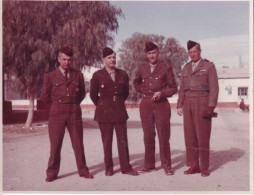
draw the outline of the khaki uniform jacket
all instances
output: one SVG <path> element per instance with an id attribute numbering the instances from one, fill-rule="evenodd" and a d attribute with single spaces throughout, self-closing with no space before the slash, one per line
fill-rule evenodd
<path id="1" fill-rule="evenodd" d="M 71 68 L 69 74 L 69 78 L 67 82 L 66 82 L 65 78 L 59 68 L 57 68 L 52 71 L 45 74 L 44 79 L 44 83 L 41 96 L 40 99 L 46 103 L 49 104 L 55 103 L 64 104 L 75 104 L 79 105 L 84 98 L 85 96 L 85 85 L 83 75 L 80 71 Z"/>
<path id="2" fill-rule="evenodd" d="M 125 105 L 125 101 L 129 94 L 129 80 L 128 76 L 126 72 L 120 69 L 115 68 L 115 81 L 112 80 L 109 74 L 105 68 L 99 70 L 93 74 L 91 81 L 90 95 L 91 99 L 96 106 L 94 120 L 100 123 L 106 123 L 125 122 L 128 118 L 128 116 Z"/>
<path id="3" fill-rule="evenodd" d="M 194 72 L 192 70 L 192 64 L 190 61 L 183 69 L 181 79 L 180 88 L 178 94 L 179 95 L 177 105 L 178 109 L 183 107 L 185 97 L 210 96 L 209 97 L 209 101 L 208 106 L 215 107 L 216 107 L 217 103 L 219 90 L 217 73 L 216 70 L 215 65 L 211 62 L 207 60 L 202 59 L 198 66 L 196 68 Z"/>
<path id="4" fill-rule="evenodd" d="M 151 70 L 149 62 L 140 66 L 133 83 L 137 91 L 143 94 L 143 98 L 151 98 L 155 92 L 161 92 L 161 100 L 164 100 L 173 95 L 177 92 L 177 87 L 173 71 L 171 66 L 169 66 L 160 62 L 158 62 L 155 68 L 151 74 Z"/>

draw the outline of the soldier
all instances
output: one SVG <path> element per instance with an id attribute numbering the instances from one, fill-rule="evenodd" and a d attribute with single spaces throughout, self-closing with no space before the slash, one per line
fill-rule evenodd
<path id="1" fill-rule="evenodd" d="M 99 70 L 93 74 L 91 81 L 90 95 L 91 99 L 96 106 L 94 120 L 98 122 L 101 133 L 102 142 L 104 151 L 105 173 L 106 176 L 111 176 L 115 173 L 113 171 L 112 148 L 113 132 L 115 127 L 115 130 L 117 139 L 118 151 L 119 158 L 121 171 L 124 174 L 132 175 L 134 176 L 139 174 L 131 168 L 132 167 L 129 162 L 129 155 L 127 135 L 127 127 L 126 123 L 128 116 L 125 105 L 125 101 L 129 94 L 129 79 L 127 74 L 125 71 L 115 68 L 116 62 L 116 53 L 110 48 L 107 47 L 103 49 L 103 61 L 105 65 L 104 69 Z"/>
<path id="2" fill-rule="evenodd" d="M 167 65 L 158 61 L 159 53 L 158 46 L 151 42 L 147 42 L 145 48 L 146 56 L 150 62 L 140 66 L 137 72 L 133 83 L 137 91 L 143 95 L 140 105 L 140 113 L 144 135 L 145 152 L 144 167 L 138 173 L 146 173 L 155 170 L 155 125 L 157 130 L 160 147 L 160 155 L 161 163 L 166 175 L 172 175 L 175 173 L 171 168 L 171 160 L 170 145 L 169 141 L 170 137 L 170 124 L 171 110 L 170 105 L 167 98 L 173 96 L 177 91 L 177 87 L 173 71 L 171 65 Z"/>
<path id="3" fill-rule="evenodd" d="M 49 127 L 50 149 L 50 155 L 48 163 L 46 182 L 50 182 L 55 180 L 59 172 L 60 164 L 60 154 L 66 126 L 68 129 L 75 154 L 78 171 L 80 177 L 84 177 L 89 179 L 93 178 L 93 175 L 89 173 L 88 167 L 87 167 L 84 153 L 83 138 L 82 116 L 80 105 L 85 96 L 85 87 L 83 75 L 81 72 L 71 68 L 73 52 L 71 46 L 61 49 L 58 55 L 58 61 L 60 66 L 52 71 L 45 74 L 43 87 L 41 96 L 41 100 L 50 105 L 49 117 L 49 121 L 48 125 Z"/>
<path id="4" fill-rule="evenodd" d="M 185 65 L 182 72 L 181 81 L 177 106 L 177 111 L 178 115 L 183 116 L 184 124 L 184 131 L 186 150 L 186 156 L 187 164 L 190 168 L 183 173 L 187 175 L 201 172 L 201 176 L 210 176 L 209 165 L 209 146 L 211 130 L 211 125 L 212 119 L 215 115 L 214 110 L 217 104 L 218 95 L 219 91 L 217 74 L 215 66 L 212 62 L 201 58 L 201 51 L 200 44 L 193 41 L 188 41 L 187 46 L 189 55 L 192 61 Z"/>

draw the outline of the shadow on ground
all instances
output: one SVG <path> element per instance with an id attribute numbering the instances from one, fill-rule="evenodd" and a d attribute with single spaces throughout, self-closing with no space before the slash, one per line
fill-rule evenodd
<path id="1" fill-rule="evenodd" d="M 220 151 L 212 152 L 211 150 L 210 168 L 211 172 L 215 171 L 221 167 L 232 161 L 236 161 L 240 159 L 244 154 L 244 151 L 237 148 L 233 148 L 229 150 Z M 172 169 L 176 172 L 185 166 L 185 151 L 181 150 L 173 150 L 171 151 L 172 161 Z M 144 167 L 144 153 L 140 153 L 138 154 L 134 154 L 130 155 L 130 164 L 132 165 L 133 169 L 138 170 Z M 88 167 L 91 173 L 96 176 L 98 174 L 102 172 L 104 173 L 105 172 L 105 168 L 103 160 L 103 156 L 102 158 L 102 162 L 98 164 L 94 165 Z M 118 168 L 114 170 L 114 174 L 118 174 L 122 172 L 121 171 L 119 167 L 119 161 L 118 157 L 113 157 L 114 167 L 118 167 Z M 73 172 L 63 174 L 58 176 L 59 179 L 67 177 L 74 175 L 79 173 L 77 171 L 73 171 Z M 156 153 L 155 157 L 156 161 L 160 163 L 160 157 L 159 153 Z M 156 171 L 163 169 L 161 168 L 163 167 L 160 166 L 156 167 Z"/>
<path id="2" fill-rule="evenodd" d="M 218 151 L 211 151 L 210 154 L 210 170 L 213 171 L 214 171 L 222 167 L 228 163 L 232 161 L 236 161 L 240 159 L 245 153 L 246 152 L 238 148 L 232 148 L 228 150 Z"/>
<path id="3" fill-rule="evenodd" d="M 172 168 L 176 171 L 184 166 L 184 161 L 185 157 L 184 155 L 184 151 L 176 150 L 174 150 L 171 152 L 172 156 Z M 140 154 L 134 154 L 130 155 L 130 164 L 132 165 L 133 169 L 138 170 L 144 167 L 144 154 L 142 153 L 138 153 Z M 88 164 L 89 171 L 94 175 L 98 174 L 102 172 L 104 173 L 105 172 L 105 168 L 103 160 L 103 155 L 102 157 L 102 162 L 98 164 L 90 166 Z M 114 167 L 118 167 L 114 169 L 114 174 L 118 174 L 122 172 L 121 171 L 119 167 L 119 160 L 118 157 L 113 157 Z M 59 179 L 62 178 L 68 177 L 78 173 L 77 171 L 73 171 L 73 172 L 63 174 L 58 176 Z M 155 156 L 156 162 L 158 162 L 160 161 L 160 157 L 158 152 Z M 163 167 L 160 166 L 156 167 L 156 171 L 163 169 L 161 168 Z"/>

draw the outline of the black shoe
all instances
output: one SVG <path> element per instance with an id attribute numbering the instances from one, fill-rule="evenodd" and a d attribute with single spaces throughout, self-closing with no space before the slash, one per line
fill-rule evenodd
<path id="1" fill-rule="evenodd" d="M 200 171 L 199 167 L 190 167 L 188 170 L 184 171 L 184 174 L 188 175 L 191 174 L 200 173 Z"/>
<path id="2" fill-rule="evenodd" d="M 144 174 L 150 172 L 155 171 L 155 168 L 144 168 L 146 167 L 143 168 L 137 172 L 140 174 Z"/>
<path id="3" fill-rule="evenodd" d="M 123 173 L 123 174 L 127 174 L 132 176 L 136 176 L 140 174 L 136 171 L 132 169 L 128 170 L 130 171 L 124 172 Z"/>
<path id="4" fill-rule="evenodd" d="M 105 174 L 105 176 L 112 176 L 114 174 L 113 171 L 106 171 Z"/>
<path id="5" fill-rule="evenodd" d="M 80 176 L 83 177 L 87 179 L 93 179 L 95 177 L 90 173 L 88 172 L 83 175 Z"/>
<path id="6" fill-rule="evenodd" d="M 51 182 L 57 179 L 57 176 L 47 176 L 45 180 L 47 182 Z"/>
<path id="7" fill-rule="evenodd" d="M 201 171 L 201 175 L 202 177 L 206 177 L 210 175 L 210 171 L 207 169 L 208 170 L 203 170 Z"/>
<path id="8" fill-rule="evenodd" d="M 174 175 L 174 171 L 172 169 L 166 168 L 168 169 L 164 169 L 166 175 L 171 176 L 169 175 Z"/>

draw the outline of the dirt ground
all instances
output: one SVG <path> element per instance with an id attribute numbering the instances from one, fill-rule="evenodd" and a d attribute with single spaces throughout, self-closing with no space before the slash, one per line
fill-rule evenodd
<path id="1" fill-rule="evenodd" d="M 45 182 L 47 163 L 49 155 L 49 141 L 47 127 L 47 121 L 34 123 L 32 130 L 26 130 L 22 129 L 22 124 L 8 125 L 3 125 L 3 192 L 11 193 L 24 192 L 49 192 L 68 193 L 72 192 L 79 193 L 169 193 L 197 193 L 201 192 L 212 193 L 253 193 L 253 186 L 251 181 L 253 181 L 253 161 L 250 146 L 253 146 L 250 141 L 249 112 L 244 112 L 235 108 L 220 108 L 216 110 L 218 113 L 218 118 L 213 119 L 213 124 L 211 140 L 210 165 L 211 175 L 208 177 L 201 177 L 200 174 L 188 175 L 182 174 L 186 168 L 185 163 L 185 147 L 184 143 L 182 118 L 176 114 L 176 109 L 172 109 L 171 128 L 171 138 L 170 138 L 172 158 L 172 165 L 176 175 L 170 176 L 166 176 L 160 164 L 158 141 L 156 136 L 156 171 L 146 174 L 140 175 L 135 177 L 121 174 L 119 164 L 115 136 L 113 143 L 114 168 L 115 174 L 111 177 L 104 176 L 103 149 L 100 134 L 97 123 L 93 121 L 94 110 L 83 110 L 84 137 L 84 141 L 86 160 L 91 173 L 96 177 L 90 180 L 79 177 L 76 167 L 74 155 L 71 145 L 68 132 L 66 132 L 62 149 L 61 169 L 57 180 L 49 183 Z M 138 109 L 127 109 L 130 117 L 128 121 L 128 136 L 130 156 L 130 161 L 134 169 L 139 169 L 143 167 L 144 148 L 143 139 L 143 134 Z"/>

